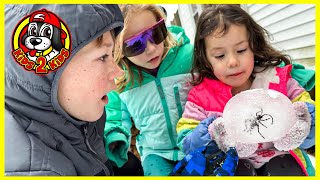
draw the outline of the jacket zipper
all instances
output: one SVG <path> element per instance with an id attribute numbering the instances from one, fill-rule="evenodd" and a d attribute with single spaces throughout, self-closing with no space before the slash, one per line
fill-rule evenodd
<path id="1" fill-rule="evenodd" d="M 97 154 L 92 148 L 89 142 L 89 137 L 88 132 L 87 125 L 84 125 L 83 128 L 85 136 L 85 143 L 88 149 L 96 156 Z"/>
<path id="2" fill-rule="evenodd" d="M 182 107 L 180 98 L 179 89 L 177 86 L 175 87 L 174 88 L 174 94 L 177 108 L 178 112 L 179 120 L 182 116 Z"/>
<path id="3" fill-rule="evenodd" d="M 166 123 L 169 135 L 170 140 L 173 147 L 176 147 L 176 142 L 173 137 L 173 128 L 171 124 L 170 114 L 169 113 L 169 109 L 166 100 L 165 96 L 161 83 L 160 79 L 156 78 L 155 80 L 158 92 L 161 99 L 161 101 L 164 111 Z"/>
<path id="4" fill-rule="evenodd" d="M 84 124 L 86 125 L 83 125 L 83 129 L 85 137 L 85 143 L 87 147 L 90 151 L 91 154 L 93 154 L 94 159 L 102 166 L 103 170 L 107 176 L 108 174 L 113 175 L 113 171 L 111 171 L 107 168 L 105 164 L 101 162 L 97 156 L 98 156 L 97 152 L 94 151 L 89 142 L 88 127 L 87 128 L 88 124 Z"/>

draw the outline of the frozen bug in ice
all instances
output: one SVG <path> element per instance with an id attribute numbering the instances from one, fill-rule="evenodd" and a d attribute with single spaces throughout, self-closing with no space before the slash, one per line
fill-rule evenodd
<path id="1" fill-rule="evenodd" d="M 255 117 L 254 117 L 250 119 L 246 119 L 245 122 L 246 129 L 244 130 L 247 132 L 251 132 L 256 126 L 258 132 L 261 136 L 261 137 L 265 139 L 265 138 L 260 132 L 260 125 L 264 126 L 266 128 L 268 127 L 262 122 L 271 121 L 271 126 L 273 123 L 273 117 L 271 115 L 267 114 L 263 114 L 263 112 L 262 108 L 259 109 L 261 110 L 257 112 Z"/>

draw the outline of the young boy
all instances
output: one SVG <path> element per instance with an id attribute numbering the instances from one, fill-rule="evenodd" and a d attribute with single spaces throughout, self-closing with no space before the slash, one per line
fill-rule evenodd
<path id="1" fill-rule="evenodd" d="M 107 160 L 102 135 L 97 124 L 97 120 L 104 115 L 104 106 L 109 102 L 105 94 L 115 89 L 114 78 L 121 76 L 122 72 L 113 60 L 114 39 L 123 28 L 123 18 L 117 5 L 5 5 L 6 48 L 5 81 L 5 169 L 5 175 L 112 175 L 113 173 Z"/>

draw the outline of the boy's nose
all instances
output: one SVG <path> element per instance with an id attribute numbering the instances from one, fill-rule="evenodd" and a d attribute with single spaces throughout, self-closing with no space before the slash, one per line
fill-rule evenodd
<path id="1" fill-rule="evenodd" d="M 124 72 L 113 60 L 112 65 L 113 71 L 111 77 L 112 79 L 116 79 L 115 78 L 123 76 Z"/>

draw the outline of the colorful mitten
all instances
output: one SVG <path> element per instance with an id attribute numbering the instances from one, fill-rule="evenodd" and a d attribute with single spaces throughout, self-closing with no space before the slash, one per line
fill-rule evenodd
<path id="1" fill-rule="evenodd" d="M 284 137 L 276 141 L 274 141 L 274 146 L 279 150 L 286 151 L 294 149 L 300 146 L 308 135 L 310 131 L 311 121 L 311 117 L 309 113 L 308 109 L 305 103 L 303 102 L 295 102 L 294 104 L 293 102 L 293 107 L 296 113 L 297 120 L 295 124 L 294 125 Z"/>
<path id="2" fill-rule="evenodd" d="M 209 125 L 208 130 L 209 133 L 212 140 L 213 139 L 215 141 L 221 151 L 227 152 L 228 151 L 230 147 L 235 147 L 235 142 L 232 141 L 232 138 L 229 137 L 226 132 L 224 125 L 224 121 L 222 117 L 219 117 Z"/>
<path id="3" fill-rule="evenodd" d="M 239 157 L 246 157 L 252 154 L 257 150 L 258 146 L 258 144 L 256 143 L 252 144 L 244 143 L 236 143 L 232 140 L 233 138 L 228 137 L 228 136 L 224 127 L 224 125 L 223 118 L 221 117 L 219 118 L 218 118 L 209 125 L 208 130 L 209 133 L 211 137 L 216 143 L 219 148 L 220 149 L 225 152 L 227 152 L 231 147 L 235 147 L 237 151 Z"/>

